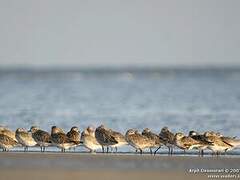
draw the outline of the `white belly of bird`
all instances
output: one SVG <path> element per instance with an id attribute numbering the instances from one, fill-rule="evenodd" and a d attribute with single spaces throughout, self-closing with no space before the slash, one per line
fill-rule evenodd
<path id="1" fill-rule="evenodd" d="M 213 145 L 208 147 L 208 148 L 214 152 L 226 152 L 224 151 L 228 148 L 224 146 Z"/>
<path id="2" fill-rule="evenodd" d="M 51 143 L 43 142 L 38 141 L 37 144 L 40 146 L 46 147 L 51 145 Z"/>
<path id="3" fill-rule="evenodd" d="M 184 149 L 186 147 L 183 147 L 182 143 L 180 141 L 176 141 L 176 146 L 180 148 L 180 149 Z"/>
<path id="4" fill-rule="evenodd" d="M 111 147 L 119 147 L 129 144 L 126 142 L 119 142 L 119 143 L 109 146 Z"/>
<path id="5" fill-rule="evenodd" d="M 200 149 L 198 148 L 202 146 L 198 144 L 194 145 L 193 145 L 188 148 L 189 150 L 196 149 Z"/>
<path id="6" fill-rule="evenodd" d="M 57 147 L 62 148 L 66 150 L 72 148 L 72 147 L 76 147 L 76 144 L 72 143 L 65 143 L 61 144 L 57 144 Z"/>
<path id="7" fill-rule="evenodd" d="M 136 149 L 142 149 L 142 150 L 150 147 L 147 146 L 149 145 L 140 145 L 136 143 L 130 142 L 128 143 Z"/>
<path id="8" fill-rule="evenodd" d="M 240 141 L 238 140 L 236 141 L 231 143 L 231 145 L 235 148 L 240 148 Z"/>
<path id="9" fill-rule="evenodd" d="M 14 146 L 10 145 L 0 144 L 0 148 L 5 149 L 10 149 Z"/>
<path id="10" fill-rule="evenodd" d="M 83 145 L 88 148 L 88 149 L 93 150 L 101 149 L 102 147 L 99 143 L 99 145 L 90 141 L 83 141 Z"/>
<path id="11" fill-rule="evenodd" d="M 25 146 L 32 147 L 30 146 L 34 146 L 38 143 L 33 139 L 29 140 L 25 140 L 21 138 L 17 138 L 17 139 L 19 142 L 20 143 Z"/>

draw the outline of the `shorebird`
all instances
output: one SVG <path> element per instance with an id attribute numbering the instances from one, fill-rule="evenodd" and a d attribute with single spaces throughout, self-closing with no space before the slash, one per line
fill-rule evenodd
<path id="1" fill-rule="evenodd" d="M 138 133 L 138 131 L 133 129 L 130 129 L 126 132 L 125 137 L 126 141 L 133 147 L 136 149 L 136 153 L 139 149 L 141 155 L 144 149 L 152 147 L 152 145 L 153 145 L 151 141 L 150 142 L 148 137 L 147 139 L 147 137 L 142 135 L 143 134 Z"/>
<path id="2" fill-rule="evenodd" d="M 10 137 L 6 135 L 2 134 L 0 134 L 0 148 L 2 148 L 4 152 L 5 151 L 9 151 L 9 149 L 10 149 L 17 145 L 19 143 Z"/>
<path id="3" fill-rule="evenodd" d="M 222 140 L 222 136 L 221 136 L 214 132 L 205 132 L 204 135 L 207 140 L 208 141 L 212 143 L 214 143 L 208 147 L 211 151 L 212 149 L 213 154 L 219 155 L 220 154 L 227 151 L 228 150 L 234 149 L 233 148 L 234 146 Z"/>
<path id="4" fill-rule="evenodd" d="M 107 128 L 102 125 L 98 127 L 95 131 L 95 136 L 98 142 L 102 147 L 102 151 L 104 152 L 104 146 L 108 147 L 107 148 L 107 154 L 108 152 L 109 146 L 117 144 L 118 142 L 112 134 L 112 131 L 111 130 Z"/>
<path id="5" fill-rule="evenodd" d="M 32 133 L 33 140 L 34 139 L 40 147 L 41 148 L 41 152 L 44 152 L 46 147 L 50 145 L 51 145 L 51 135 L 47 132 L 42 130 L 35 126 L 33 126 L 30 128 L 30 132 Z"/>
<path id="6" fill-rule="evenodd" d="M 15 140 L 16 142 L 17 140 L 15 136 L 15 132 L 10 130 L 11 129 L 5 128 L 7 127 L 0 126 L 0 134 L 6 135 L 7 136 Z"/>
<path id="7" fill-rule="evenodd" d="M 67 134 L 67 137 L 73 142 L 77 144 L 81 143 L 80 142 L 80 133 L 79 129 L 75 126 L 74 127 L 73 126 Z"/>
<path id="8" fill-rule="evenodd" d="M 152 148 L 158 148 L 158 150 L 161 146 L 163 142 L 161 141 L 158 135 L 152 132 L 151 132 L 149 128 L 145 128 L 142 132 L 142 135 L 146 136 L 149 140 L 150 141 L 152 142 L 152 146 L 150 148 L 149 146 L 150 152 L 152 155 Z"/>
<path id="9" fill-rule="evenodd" d="M 194 140 L 198 141 L 203 145 L 199 147 L 198 146 L 199 151 L 199 155 L 203 156 L 204 154 L 204 150 L 206 149 L 211 145 L 213 145 L 213 143 L 208 141 L 203 134 L 200 134 L 195 131 L 190 131 L 189 133 L 189 137 L 193 138 Z"/>
<path id="10" fill-rule="evenodd" d="M 81 140 L 83 144 L 86 148 L 90 150 L 90 152 L 96 152 L 97 149 L 101 149 L 102 147 L 98 142 L 95 137 L 95 130 L 94 128 L 89 126 L 90 127 L 88 127 L 82 132 L 81 136 Z"/>
<path id="11" fill-rule="evenodd" d="M 16 138 L 20 144 L 22 144 L 23 147 L 24 145 L 24 150 L 25 152 L 28 151 L 28 147 L 31 147 L 36 145 L 38 143 L 33 139 L 32 134 L 33 133 L 26 131 L 26 130 L 22 128 L 18 128 L 16 131 Z"/>
<path id="12" fill-rule="evenodd" d="M 117 152 L 118 147 L 120 147 L 128 144 L 125 139 L 125 136 L 119 132 L 113 131 L 111 131 L 112 135 L 115 139 L 117 142 L 116 144 L 110 145 L 111 148 L 115 148 L 115 152 Z"/>
<path id="13" fill-rule="evenodd" d="M 73 126 L 67 134 L 67 137 L 73 142 L 75 143 L 74 150 L 75 152 L 75 147 L 80 144 L 80 138 L 81 140 L 80 132 L 78 128 L 79 127 L 74 126 L 74 128 Z"/>
<path id="14" fill-rule="evenodd" d="M 175 145 L 181 149 L 183 149 L 185 154 L 185 150 L 198 149 L 200 147 L 204 145 L 204 144 L 201 143 L 201 142 L 194 139 L 188 136 L 186 136 L 182 133 L 176 133 L 175 136 Z"/>
<path id="15" fill-rule="evenodd" d="M 171 155 L 173 154 L 173 149 L 175 145 L 174 146 L 175 141 L 175 137 L 174 133 L 171 132 L 168 128 L 169 127 L 163 127 L 161 130 L 160 134 L 159 135 L 160 140 L 162 141 L 164 145 L 168 148 L 168 154 Z M 155 151 L 155 155 L 156 153 L 157 152 L 159 148 Z"/>
<path id="16" fill-rule="evenodd" d="M 231 145 L 232 147 L 232 149 L 239 148 L 240 148 L 240 139 L 238 139 L 235 137 L 227 137 L 223 136 L 221 137 L 220 137 L 222 141 L 226 143 Z"/>
<path id="17" fill-rule="evenodd" d="M 65 150 L 75 146 L 76 144 L 69 139 L 62 129 L 55 126 L 52 126 L 51 134 L 51 138 L 52 144 L 56 146 L 61 149 L 61 152 L 65 152 Z"/>

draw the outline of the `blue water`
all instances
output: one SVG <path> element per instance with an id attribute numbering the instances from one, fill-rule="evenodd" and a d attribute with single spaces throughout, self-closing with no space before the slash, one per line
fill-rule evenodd
<path id="1" fill-rule="evenodd" d="M 111 128 L 125 133 L 128 128 L 136 128 L 140 130 L 147 127 L 158 133 L 163 126 L 167 126 L 175 132 L 180 131 L 187 132 L 193 129 L 202 132 L 206 130 L 215 130 L 231 136 L 240 136 L 240 70 L 235 69 L 147 69 L 102 69 L 58 70 L 21 70 L 17 69 L 13 70 L 0 70 L 0 125 L 5 125 L 12 129 L 19 127 L 23 127 L 28 129 L 31 125 L 37 125 L 44 129 L 50 131 L 51 125 L 57 125 L 68 131 L 72 125 L 78 126 L 81 130 L 90 125 L 96 126 L 103 124 Z"/>

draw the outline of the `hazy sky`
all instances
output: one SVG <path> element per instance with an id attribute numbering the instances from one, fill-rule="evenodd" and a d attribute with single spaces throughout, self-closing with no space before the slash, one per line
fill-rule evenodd
<path id="1" fill-rule="evenodd" d="M 240 65 L 240 0 L 234 0 L 117 0 L 70 0 L 66 1 L 56 0 L 0 0 L 0 65 L 49 65 L 53 66 L 58 65 L 80 65 L 84 66 L 93 65 L 158 65 L 162 66 L 175 65 Z"/>

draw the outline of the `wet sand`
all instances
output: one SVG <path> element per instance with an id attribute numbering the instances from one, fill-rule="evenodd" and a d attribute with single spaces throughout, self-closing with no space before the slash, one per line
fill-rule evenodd
<path id="1" fill-rule="evenodd" d="M 9 180 L 17 179 L 34 180 L 56 179 L 60 180 L 67 179 L 112 179 L 116 180 L 129 179 L 133 180 L 138 179 L 176 179 L 214 179 L 207 176 L 210 175 L 229 175 L 229 172 L 224 172 L 208 173 L 204 172 L 190 173 L 190 169 L 198 170 L 218 170 L 235 168 L 239 168 L 240 160 L 239 156 L 206 157 L 188 156 L 161 156 L 122 154 L 98 154 L 76 153 L 46 153 L 30 152 L 26 153 L 20 152 L 8 152 L 6 153 L 0 153 L 0 179 Z M 235 175 L 239 175 L 236 172 Z"/>

